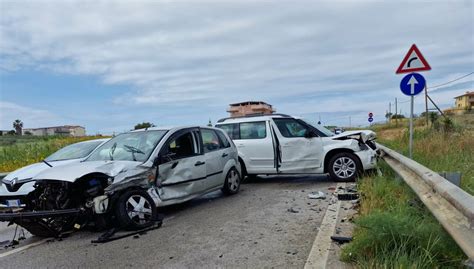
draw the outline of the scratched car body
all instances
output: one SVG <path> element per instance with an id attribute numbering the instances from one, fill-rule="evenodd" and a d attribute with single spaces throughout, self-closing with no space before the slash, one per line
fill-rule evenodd
<path id="1" fill-rule="evenodd" d="M 275 174 L 329 174 L 335 181 L 350 181 L 355 180 L 359 172 L 375 168 L 377 147 L 374 142 L 376 135 L 373 131 L 367 130 L 347 131 L 336 135 L 320 125 L 311 125 L 307 121 L 284 114 L 272 114 L 270 115 L 256 115 L 241 117 L 227 118 L 219 120 L 216 126 L 226 131 L 234 141 L 239 151 L 239 159 L 244 175 L 252 176 L 262 174 L 266 175 Z"/>
<path id="2" fill-rule="evenodd" d="M 4 208 L 0 216 L 0 221 L 9 221 L 19 224 L 35 235 L 44 236 L 56 236 L 75 227 L 93 226 L 100 227 L 118 226 L 127 229 L 140 229 L 152 225 L 157 218 L 157 207 L 183 202 L 213 191 L 221 189 L 225 194 L 235 194 L 240 190 L 241 172 L 236 148 L 228 136 L 222 130 L 210 127 L 192 127 L 152 128 L 128 132 L 116 136 L 97 148 L 82 162 L 50 168 L 34 176 L 30 181 L 19 184 L 9 193 L 10 200 L 14 198 L 20 200 L 12 206 Z M 15 192 L 21 193 L 23 188 L 34 188 L 26 197 L 15 197 Z"/>

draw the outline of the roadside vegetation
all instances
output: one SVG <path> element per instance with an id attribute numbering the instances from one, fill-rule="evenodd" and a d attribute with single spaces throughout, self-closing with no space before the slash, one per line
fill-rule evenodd
<path id="1" fill-rule="evenodd" d="M 94 139 L 103 138 L 95 136 L 77 137 L 51 136 L 27 136 L 5 135 L 0 137 L 0 172 L 9 172 L 30 164 L 42 161 L 46 157 L 63 147 L 73 143 Z"/>
<path id="2" fill-rule="evenodd" d="M 379 165 L 382 175 L 368 175 L 357 182 L 361 198 L 360 210 L 355 222 L 354 240 L 343 248 L 342 260 L 353 264 L 359 268 L 462 268 L 462 263 L 466 258 L 460 249 L 412 191 L 395 173 L 386 163 L 380 161 Z M 474 115 L 469 115 L 473 118 L 462 117 L 463 124 L 459 124 L 459 119 L 455 118 L 447 120 L 442 118 L 437 119 L 428 126 L 423 126 L 423 120 L 419 119 L 416 123 L 414 138 L 414 159 L 434 171 L 441 171 L 462 172 L 461 188 L 474 195 L 474 133 L 471 129 L 474 125 Z M 379 142 L 403 154 L 408 155 L 408 135 L 407 128 L 387 125 L 376 127 Z"/>

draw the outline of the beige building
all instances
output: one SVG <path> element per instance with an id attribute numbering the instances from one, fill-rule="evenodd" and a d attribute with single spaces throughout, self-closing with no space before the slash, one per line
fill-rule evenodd
<path id="1" fill-rule="evenodd" d="M 47 127 L 37 128 L 24 128 L 23 131 L 23 135 L 24 135 L 28 132 L 36 136 L 58 135 L 73 136 L 84 136 L 86 135 L 85 128 L 81 126 L 69 125 L 66 125 L 62 126 Z"/>
<path id="2" fill-rule="evenodd" d="M 465 94 L 455 97 L 455 107 L 458 109 L 465 109 L 465 110 L 474 108 L 474 90 L 473 92 L 467 91 Z"/>
<path id="3" fill-rule="evenodd" d="M 271 105 L 261 101 L 245 101 L 247 102 L 243 102 L 231 104 L 227 112 L 229 112 L 231 117 L 236 117 L 248 115 L 263 114 L 271 114 L 275 112 L 276 111 Z"/>
<path id="4" fill-rule="evenodd" d="M 444 110 L 445 113 L 462 114 L 466 112 L 466 110 L 470 110 L 474 109 L 474 91 L 467 91 L 465 94 L 455 97 L 455 107 Z"/>

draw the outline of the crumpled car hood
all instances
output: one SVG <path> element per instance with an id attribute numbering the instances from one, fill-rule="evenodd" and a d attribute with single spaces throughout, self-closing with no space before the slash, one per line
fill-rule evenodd
<path id="1" fill-rule="evenodd" d="M 23 167 L 12 172 L 7 175 L 3 180 L 6 181 L 10 181 L 15 178 L 16 178 L 17 181 L 20 181 L 33 178 L 35 176 L 43 171 L 44 171 L 52 168 L 42 162 L 40 163 L 36 163 Z M 54 161 L 48 162 L 54 167 L 78 162 L 82 159 L 75 159 L 71 160 Z"/>
<path id="2" fill-rule="evenodd" d="M 376 133 L 370 130 L 357 130 L 353 131 L 347 131 L 329 138 L 336 140 L 341 140 L 354 137 L 356 136 L 360 136 L 363 142 L 374 140 L 376 137 Z"/>
<path id="3" fill-rule="evenodd" d="M 51 168 L 40 173 L 33 177 L 33 180 L 59 180 L 64 181 L 73 182 L 77 179 L 85 175 L 92 173 L 102 173 L 107 175 L 111 177 L 115 177 L 119 174 L 127 171 L 136 169 L 142 163 L 131 161 L 87 161 L 83 162 Z"/>

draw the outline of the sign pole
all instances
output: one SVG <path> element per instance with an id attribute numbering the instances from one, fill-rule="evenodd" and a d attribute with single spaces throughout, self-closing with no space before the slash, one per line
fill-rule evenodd
<path id="1" fill-rule="evenodd" d="M 409 124 L 409 157 L 413 159 L 413 126 L 414 96 L 420 93 L 425 89 L 425 110 L 426 124 L 429 125 L 427 98 L 430 98 L 427 94 L 427 90 L 426 81 L 422 75 L 413 72 L 420 71 L 428 71 L 432 69 L 421 53 L 414 43 L 410 48 L 408 52 L 405 56 L 400 65 L 396 71 L 396 74 L 412 73 L 405 76 L 400 83 L 400 88 L 403 94 L 411 97 L 411 104 Z M 395 99 L 395 110 L 396 108 L 395 116 L 398 113 L 397 108 L 397 99 Z"/>
<path id="2" fill-rule="evenodd" d="M 409 156 L 412 160 L 413 156 L 413 119 L 414 101 L 414 97 L 412 94 L 411 99 L 411 107 L 410 111 L 409 128 Z"/>

